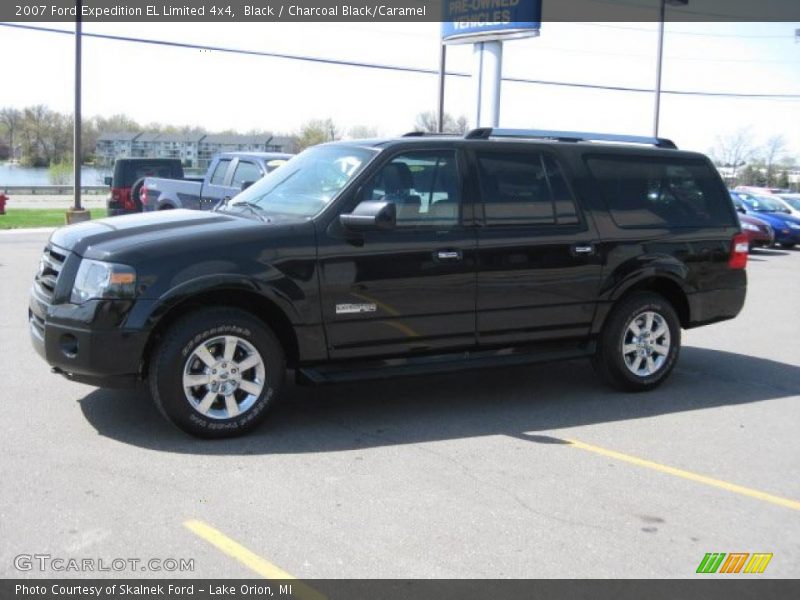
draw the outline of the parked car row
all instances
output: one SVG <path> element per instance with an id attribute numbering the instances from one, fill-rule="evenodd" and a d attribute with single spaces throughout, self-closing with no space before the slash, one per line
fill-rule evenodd
<path id="1" fill-rule="evenodd" d="M 286 162 L 293 155 L 282 153 L 252 152 L 229 152 L 214 157 L 204 177 L 199 178 L 185 177 L 181 161 L 177 159 L 137 158 L 124 158 L 116 160 L 113 177 L 106 178 L 106 184 L 111 187 L 111 195 L 108 200 L 108 215 L 113 216 L 158 210 L 181 208 L 209 210 L 231 198 Z"/>
<path id="2" fill-rule="evenodd" d="M 766 188 L 760 193 L 754 193 L 750 187 L 746 192 L 738 188 L 730 192 L 731 197 L 738 213 L 743 232 L 747 235 L 751 250 L 755 246 L 769 247 L 776 244 L 784 248 L 790 249 L 800 243 L 800 217 L 795 206 L 800 205 L 800 194 L 777 194 Z"/>

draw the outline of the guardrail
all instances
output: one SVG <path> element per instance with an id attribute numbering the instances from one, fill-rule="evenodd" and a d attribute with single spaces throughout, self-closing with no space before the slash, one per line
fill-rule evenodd
<path id="1" fill-rule="evenodd" d="M 4 185 L 0 184 L 0 190 L 8 195 L 62 195 L 73 194 L 73 185 L 45 185 L 23 186 Z M 109 187 L 104 185 L 95 185 L 91 186 L 81 186 L 81 194 L 102 194 L 109 193 Z"/>

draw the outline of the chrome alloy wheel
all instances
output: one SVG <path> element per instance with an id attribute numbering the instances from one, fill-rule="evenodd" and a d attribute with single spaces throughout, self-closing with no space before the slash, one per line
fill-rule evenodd
<path id="1" fill-rule="evenodd" d="M 198 345 L 187 358 L 184 368 L 182 381 L 185 395 L 191 406 L 202 415 L 214 419 L 230 419 L 248 411 L 256 402 L 260 396 L 265 384 L 265 368 L 263 358 L 252 344 L 238 336 L 226 335 L 207 340 Z"/>
<path id="2" fill-rule="evenodd" d="M 625 364 L 632 373 L 640 377 L 647 377 L 653 375 L 663 367 L 669 354 L 671 341 L 669 327 L 663 316 L 653 311 L 646 311 L 633 318 L 626 328 L 622 343 L 622 352 Z"/>

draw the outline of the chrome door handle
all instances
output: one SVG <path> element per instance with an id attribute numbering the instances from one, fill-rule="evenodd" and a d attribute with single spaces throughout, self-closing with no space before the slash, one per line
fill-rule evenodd
<path id="1" fill-rule="evenodd" d="M 440 260 L 452 261 L 457 260 L 461 260 L 463 254 L 459 251 L 441 250 L 436 253 L 436 257 Z"/>
<path id="2" fill-rule="evenodd" d="M 572 246 L 572 249 L 575 254 L 590 254 L 594 253 L 594 246 L 590 244 L 577 244 Z"/>

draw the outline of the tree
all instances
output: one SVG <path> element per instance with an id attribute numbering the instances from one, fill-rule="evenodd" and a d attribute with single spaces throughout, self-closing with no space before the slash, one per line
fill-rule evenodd
<path id="1" fill-rule="evenodd" d="M 351 139 L 368 139 L 378 137 L 378 131 L 377 127 L 364 125 L 357 125 L 350 128 L 348 132 L 348 137 Z"/>
<path id="2" fill-rule="evenodd" d="M 768 138 L 763 150 L 763 158 L 766 170 L 766 183 L 767 187 L 771 187 L 774 176 L 776 175 L 775 165 L 784 158 L 787 144 L 785 138 L 781 135 L 776 135 Z"/>
<path id="3" fill-rule="evenodd" d="M 790 187 L 789 175 L 787 170 L 782 170 L 777 180 L 777 186 L 784 189 L 789 189 Z"/>
<path id="4" fill-rule="evenodd" d="M 743 128 L 729 134 L 717 136 L 716 140 L 716 144 L 710 151 L 711 156 L 717 166 L 731 169 L 731 178 L 736 182 L 738 169 L 747 164 L 752 158 L 754 154 L 753 138 L 750 128 Z"/>
<path id="5" fill-rule="evenodd" d="M 0 109 L 0 124 L 2 124 L 6 132 L 11 158 L 15 158 L 15 146 L 14 141 L 15 133 L 18 132 L 22 125 L 22 112 L 17 109 L 8 107 L 6 108 Z"/>
<path id="6" fill-rule="evenodd" d="M 314 119 L 307 122 L 301 126 L 300 131 L 296 136 L 296 146 L 295 150 L 299 152 L 311 146 L 340 139 L 342 136 L 340 131 L 331 118 L 325 119 Z"/>
<path id="7" fill-rule="evenodd" d="M 436 133 L 439 131 L 438 126 L 438 114 L 434 111 L 423 111 L 417 115 L 414 126 L 416 131 L 428 133 Z M 447 133 L 463 134 L 467 131 L 468 125 L 467 118 L 463 115 L 457 118 L 445 112 L 443 119 L 443 125 L 442 132 Z"/>

